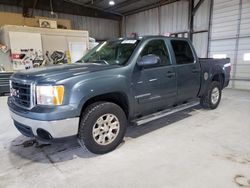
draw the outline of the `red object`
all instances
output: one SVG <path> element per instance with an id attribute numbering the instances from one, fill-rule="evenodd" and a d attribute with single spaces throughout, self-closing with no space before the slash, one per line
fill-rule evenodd
<path id="1" fill-rule="evenodd" d="M 20 59 L 20 54 L 11 54 L 12 61 L 14 59 Z"/>

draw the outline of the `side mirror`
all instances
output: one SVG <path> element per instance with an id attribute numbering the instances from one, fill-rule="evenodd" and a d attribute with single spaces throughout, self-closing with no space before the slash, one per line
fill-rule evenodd
<path id="1" fill-rule="evenodd" d="M 139 59 L 137 63 L 139 67 L 140 66 L 145 66 L 154 65 L 160 62 L 160 58 L 157 56 L 153 54 L 149 54 L 149 55 L 144 56 L 140 59 Z"/>

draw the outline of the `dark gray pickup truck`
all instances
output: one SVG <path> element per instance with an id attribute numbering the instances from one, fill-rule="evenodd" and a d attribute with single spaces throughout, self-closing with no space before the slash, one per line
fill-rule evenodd
<path id="1" fill-rule="evenodd" d="M 101 154 L 114 150 L 122 141 L 125 134 L 127 123 L 159 111 L 177 106 L 194 99 L 200 99 L 201 106 L 215 110 L 221 100 L 221 90 L 229 84 L 231 65 L 229 59 L 202 59 L 198 58 L 192 45 L 188 39 L 172 38 L 160 36 L 148 36 L 128 39 L 120 39 L 103 42 L 85 55 L 81 60 L 73 64 L 49 67 L 15 73 L 10 79 L 11 95 L 8 99 L 8 104 L 15 126 L 23 135 L 36 138 L 37 140 L 49 142 L 68 137 L 76 137 L 81 145 L 85 145 L 88 150 L 94 153 Z"/>

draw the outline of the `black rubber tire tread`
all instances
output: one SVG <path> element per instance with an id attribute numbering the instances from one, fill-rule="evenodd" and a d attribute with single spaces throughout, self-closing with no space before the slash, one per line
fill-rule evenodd
<path id="1" fill-rule="evenodd" d="M 200 105 L 204 108 L 209 109 L 216 109 L 218 106 L 220 102 L 221 98 L 222 91 L 221 90 L 221 84 L 217 81 L 212 81 L 205 95 L 201 97 L 200 101 Z M 218 87 L 220 95 L 219 98 L 218 102 L 215 104 L 212 103 L 211 98 L 212 90 L 216 87 Z"/>
<path id="2" fill-rule="evenodd" d="M 121 107 L 116 104 L 110 102 L 100 101 L 102 102 L 97 102 L 90 105 L 89 105 L 83 113 L 81 117 L 78 134 L 78 141 L 80 142 L 81 146 L 85 146 L 90 152 L 97 154 L 104 154 L 114 150 L 123 140 L 126 131 L 127 123 L 127 119 L 125 114 Z M 120 130 L 116 138 L 113 142 L 109 144 L 104 146 L 97 143 L 95 141 L 92 135 L 92 129 L 97 119 L 102 115 L 107 114 L 105 113 L 110 113 L 114 114 L 118 118 L 120 125 Z"/>

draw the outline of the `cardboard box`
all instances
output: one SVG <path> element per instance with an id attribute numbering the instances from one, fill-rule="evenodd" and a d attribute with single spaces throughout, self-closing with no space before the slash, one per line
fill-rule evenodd
<path id="1" fill-rule="evenodd" d="M 42 17 L 26 18 L 21 15 L 23 14 L 12 13 L 0 12 L 0 26 L 7 25 L 14 25 L 25 26 L 36 27 L 40 27 L 39 24 L 39 19 L 42 19 L 53 20 L 57 22 L 57 26 L 58 28 L 71 29 L 71 21 L 66 19 L 57 19 Z M 61 27 L 58 27 L 59 26 Z"/>

